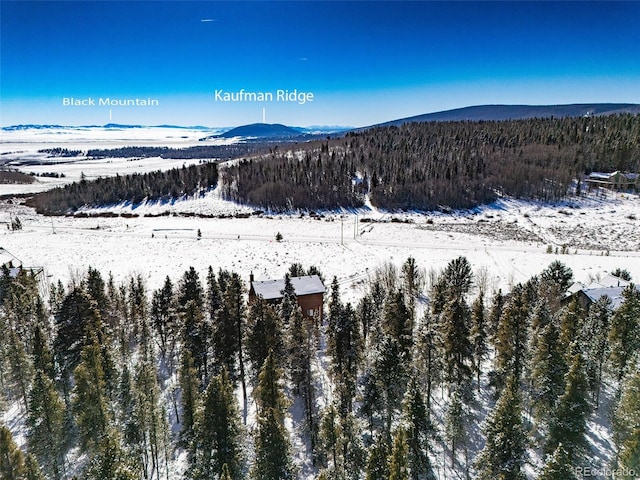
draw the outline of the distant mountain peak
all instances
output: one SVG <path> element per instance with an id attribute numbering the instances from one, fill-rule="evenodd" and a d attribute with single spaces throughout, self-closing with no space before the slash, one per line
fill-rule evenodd
<path id="1" fill-rule="evenodd" d="M 220 136 L 225 138 L 240 137 L 278 138 L 285 138 L 296 137 L 304 135 L 304 131 L 299 129 L 280 124 L 254 123 L 233 128 L 230 130 L 220 135 Z"/>

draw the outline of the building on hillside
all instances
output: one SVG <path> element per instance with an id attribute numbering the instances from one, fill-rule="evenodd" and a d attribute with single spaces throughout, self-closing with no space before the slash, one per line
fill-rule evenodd
<path id="1" fill-rule="evenodd" d="M 617 171 L 609 173 L 605 172 L 593 172 L 587 177 L 586 182 L 589 189 L 601 187 L 617 191 L 625 191 L 632 190 L 636 191 L 640 190 L 639 173 L 624 173 Z"/>
<path id="2" fill-rule="evenodd" d="M 577 282 L 569 288 L 563 301 L 564 305 L 568 303 L 575 297 L 583 308 L 587 309 L 602 297 L 606 295 L 611 299 L 613 311 L 617 310 L 623 303 L 622 291 L 631 283 L 615 276 L 608 274 L 602 278 L 587 285 Z"/>
<path id="3" fill-rule="evenodd" d="M 297 303 L 306 317 L 322 319 L 325 287 L 322 281 L 318 275 L 308 275 L 310 276 L 291 277 L 290 279 L 297 298 Z M 250 279 L 249 302 L 251 303 L 260 298 L 264 299 L 268 304 L 278 304 L 282 299 L 285 286 L 285 280 L 283 279 L 260 281 L 255 281 L 252 273 Z"/>
<path id="4" fill-rule="evenodd" d="M 14 279 L 23 270 L 29 271 L 36 277 L 43 273 L 43 267 L 24 267 L 22 261 L 1 246 L 0 249 L 0 275 L 7 275 Z"/>

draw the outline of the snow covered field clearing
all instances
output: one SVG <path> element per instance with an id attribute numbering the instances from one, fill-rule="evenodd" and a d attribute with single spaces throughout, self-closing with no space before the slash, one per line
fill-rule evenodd
<path id="1" fill-rule="evenodd" d="M 484 271 L 488 289 L 509 289 L 509 285 L 526 280 L 557 258 L 573 269 L 576 280 L 585 281 L 618 267 L 628 269 L 634 279 L 640 279 L 640 243 L 637 221 L 626 218 L 640 210 L 638 197 L 610 199 L 605 201 L 585 200 L 573 205 L 572 215 L 557 213 L 568 206 L 545 206 L 529 202 L 513 201 L 499 202 L 472 212 L 430 215 L 410 214 L 394 215 L 371 211 L 359 211 L 356 231 L 356 213 L 330 213 L 321 218 L 294 215 L 254 216 L 247 218 L 207 218 L 179 216 L 179 212 L 219 214 L 248 209 L 214 198 L 213 193 L 204 198 L 163 205 L 147 205 L 134 210 L 124 205 L 117 210 L 139 213 L 139 217 L 94 218 L 46 217 L 35 214 L 32 209 L 10 204 L 0 204 L 0 222 L 7 222 L 17 214 L 24 225 L 21 231 L 0 230 L 0 245 L 21 259 L 25 265 L 43 266 L 50 279 L 68 280 L 91 265 L 104 272 L 112 272 L 117 281 L 133 274 L 142 274 L 150 288 L 159 288 L 167 275 L 177 278 L 192 264 L 204 277 L 207 266 L 237 271 L 246 279 L 252 271 L 258 279 L 282 277 L 293 262 L 318 266 L 329 279 L 336 275 L 352 298 L 359 298 L 367 276 L 388 260 L 398 266 L 412 255 L 422 268 L 439 270 L 458 255 L 467 256 L 477 273 Z M 569 254 L 546 254 L 549 243 L 554 249 L 567 243 Z M 177 215 L 146 217 L 142 214 L 155 214 L 171 210 Z M 276 232 L 282 233 L 283 242 L 275 241 Z M 362 223 L 363 218 L 376 221 Z"/>
<path id="2" fill-rule="evenodd" d="M 3 130 L 0 142 L 0 167 L 14 168 L 24 173 L 47 174 L 64 174 L 62 178 L 38 176 L 32 184 L 0 185 L 0 195 L 7 194 L 36 193 L 80 180 L 82 174 L 90 180 L 95 178 L 163 170 L 190 165 L 201 162 L 201 160 L 163 159 L 159 157 L 138 159 L 132 158 L 110 158 L 87 160 L 84 155 L 89 149 L 103 149 L 133 146 L 158 146 L 174 148 L 185 148 L 193 146 L 224 145 L 236 143 L 239 139 L 209 139 L 203 142 L 198 139 L 217 133 L 220 129 L 200 129 L 151 127 L 129 128 L 75 127 L 67 127 L 59 129 L 45 128 L 41 130 L 35 129 Z M 57 148 L 83 152 L 80 157 L 52 157 L 38 150 Z"/>

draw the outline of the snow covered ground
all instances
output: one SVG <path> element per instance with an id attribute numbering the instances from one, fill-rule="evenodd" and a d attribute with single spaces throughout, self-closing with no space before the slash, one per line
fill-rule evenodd
<path id="1" fill-rule="evenodd" d="M 116 213 L 116 217 L 44 217 L 13 201 L 0 201 L 0 245 L 28 266 L 43 266 L 47 282 L 60 280 L 64 283 L 83 274 L 90 265 L 104 273 L 112 272 L 117 283 L 132 275 L 142 274 L 150 290 L 159 288 L 168 274 L 176 281 L 188 267 L 194 266 L 203 279 L 209 266 L 237 271 L 247 280 L 252 271 L 257 279 L 281 278 L 293 262 L 317 266 L 329 280 L 335 275 L 340 281 L 344 300 L 355 301 L 363 294 L 367 278 L 386 261 L 398 266 L 412 255 L 425 270 L 442 270 L 449 261 L 461 255 L 468 257 L 479 281 L 489 291 L 498 289 L 509 290 L 513 284 L 525 281 L 558 259 L 574 270 L 574 279 L 586 283 L 618 267 L 627 269 L 637 283 L 640 279 L 640 197 L 607 192 L 553 205 L 508 199 L 471 210 L 446 213 L 396 213 L 379 211 L 370 205 L 358 211 L 320 212 L 316 215 L 293 213 L 285 215 L 257 214 L 253 208 L 224 201 L 216 189 L 199 198 L 186 198 L 171 202 L 151 202 L 140 205 L 125 204 L 83 211 L 88 214 Z M 113 159 L 90 161 L 54 159 L 48 164 L 23 167 L 23 171 L 66 173 L 64 179 L 39 178 L 38 188 L 46 189 L 57 183 L 78 179 L 82 171 L 86 178 L 170 168 L 185 162 L 158 159 Z M 71 149 L 87 148 L 91 139 L 69 133 L 69 142 L 50 140 L 16 143 L 23 133 L 17 131 L 11 147 L 7 147 L 7 132 L 2 132 L 2 158 L 44 157 L 36 150 L 58 146 Z M 595 450 L 594 460 L 605 462 L 613 453 L 606 420 L 600 411 L 591 420 L 589 438 Z M 131 145 L 134 139 L 98 139 L 91 148 Z M 32 191 L 33 185 L 0 186 L 0 195 Z M 17 215 L 24 227 L 14 232 L 5 227 Z M 17 411 L 9 410 L 4 417 L 18 423 L 23 421 Z M 541 461 L 536 457 L 528 471 L 532 474 Z M 185 459 L 178 459 L 172 468 L 179 470 Z M 295 437 L 296 449 L 305 449 L 299 438 Z M 175 142 L 198 142 L 193 136 Z M 446 457 L 438 450 L 438 465 Z M 169 145 L 166 137 L 154 144 Z M 274 240 L 277 233 L 282 233 L 282 242 Z M 482 402 L 484 416 L 489 402 Z"/>
<path id="2" fill-rule="evenodd" d="M 128 158 L 111 158 L 87 160 L 85 154 L 90 149 L 103 149 L 133 146 L 148 146 L 178 148 L 185 148 L 195 146 L 235 144 L 240 139 L 210 139 L 200 141 L 205 137 L 219 133 L 221 129 L 184 128 L 166 127 L 105 128 L 101 127 L 63 127 L 61 128 L 23 128 L 12 130 L 2 129 L 0 139 L 0 168 L 4 167 L 15 168 L 24 173 L 39 175 L 34 183 L 15 185 L 0 185 L 0 195 L 7 194 L 33 193 L 43 191 L 79 180 L 83 173 L 87 179 L 110 176 L 149 172 L 199 163 L 200 160 L 149 158 L 136 159 Z M 39 150 L 57 148 L 83 152 L 78 157 L 53 157 Z M 45 176 L 41 174 L 56 174 L 65 176 L 57 178 Z"/>
<path id="3" fill-rule="evenodd" d="M 122 280 L 132 274 L 142 274 L 150 288 L 158 288 L 166 275 L 178 276 L 192 264 L 202 275 L 209 266 L 237 271 L 247 278 L 252 271 L 258 279 L 282 277 L 291 264 L 317 265 L 328 278 L 336 276 L 359 297 L 358 288 L 375 268 L 388 261 L 399 265 L 412 255 L 424 269 L 440 269 L 459 255 L 467 256 L 476 271 L 487 271 L 488 290 L 508 287 L 538 273 L 554 260 L 559 259 L 573 270 L 576 280 L 586 282 L 618 267 L 628 269 L 634 279 L 640 279 L 640 220 L 629 219 L 640 210 L 640 199 L 632 197 L 599 200 L 585 199 L 571 205 L 547 206 L 523 201 L 503 201 L 475 210 L 444 215 L 394 214 L 372 211 L 326 213 L 322 216 L 296 215 L 251 215 L 247 218 L 204 218 L 197 215 L 231 216 L 237 213 L 250 213 L 252 209 L 223 201 L 212 192 L 203 198 L 134 207 L 123 205 L 107 210 L 137 216 L 106 218 L 44 217 L 25 207 L 6 203 L 0 204 L 0 224 L 18 215 L 24 228 L 18 231 L 0 230 L 0 245 L 29 265 L 43 266 L 51 279 L 67 280 L 91 265 Z M 567 244 L 568 254 L 554 254 Z M 282 233 L 283 242 L 275 241 L 276 232 Z M 553 254 L 546 253 L 550 244 Z"/>

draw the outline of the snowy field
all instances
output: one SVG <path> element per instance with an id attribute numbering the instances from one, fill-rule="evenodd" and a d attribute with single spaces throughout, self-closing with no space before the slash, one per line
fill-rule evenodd
<path id="1" fill-rule="evenodd" d="M 602 201 L 586 200 L 574 206 L 571 215 L 560 213 L 566 206 L 545 206 L 519 201 L 500 202 L 469 212 L 447 215 L 391 214 L 369 211 L 324 214 L 324 218 L 295 215 L 265 215 L 246 218 L 208 218 L 184 216 L 196 214 L 230 214 L 248 209 L 218 199 L 213 192 L 205 198 L 142 206 L 135 210 L 126 205 L 110 209 L 140 216 L 105 218 L 43 217 L 26 207 L 0 203 L 0 224 L 17 215 L 24 226 L 20 231 L 0 230 L 0 245 L 29 265 L 43 266 L 49 278 L 67 281 L 91 265 L 123 281 L 130 275 L 142 274 L 150 288 L 158 288 L 167 274 L 177 278 L 191 265 L 203 274 L 209 266 L 237 271 L 247 279 L 252 271 L 258 279 L 282 277 L 293 262 L 318 266 L 328 279 L 334 276 L 352 289 L 354 298 L 360 295 L 359 288 L 374 269 L 388 261 L 399 265 L 412 255 L 425 270 L 443 268 L 450 260 L 460 255 L 466 256 L 489 290 L 505 289 L 538 273 L 554 260 L 559 259 L 573 270 L 576 279 L 584 282 L 619 267 L 628 269 L 634 279 L 640 279 L 640 242 L 638 221 L 627 218 L 640 211 L 640 201 L 636 196 Z M 555 254 L 556 246 L 560 252 L 565 243 L 569 254 Z M 276 232 L 282 233 L 283 242 L 275 241 Z M 149 217 L 164 212 L 171 212 L 169 216 Z M 553 254 L 547 253 L 548 245 L 552 245 Z"/>
<path id="2" fill-rule="evenodd" d="M 59 178 L 38 176 L 34 183 L 19 185 L 0 185 L 0 194 L 14 194 L 39 192 L 80 180 L 82 173 L 89 180 L 94 178 L 137 173 L 142 173 L 194 164 L 202 160 L 196 160 L 149 158 L 111 158 L 87 160 L 85 154 L 90 149 L 102 149 L 135 146 L 186 148 L 194 146 L 221 145 L 236 143 L 239 139 L 215 139 L 199 140 L 205 137 L 219 133 L 222 129 L 202 129 L 158 127 L 118 128 L 84 127 L 2 130 L 0 140 L 0 168 L 7 167 L 17 169 L 24 173 L 65 175 Z M 83 152 L 77 157 L 53 157 L 38 150 L 57 148 Z"/>

